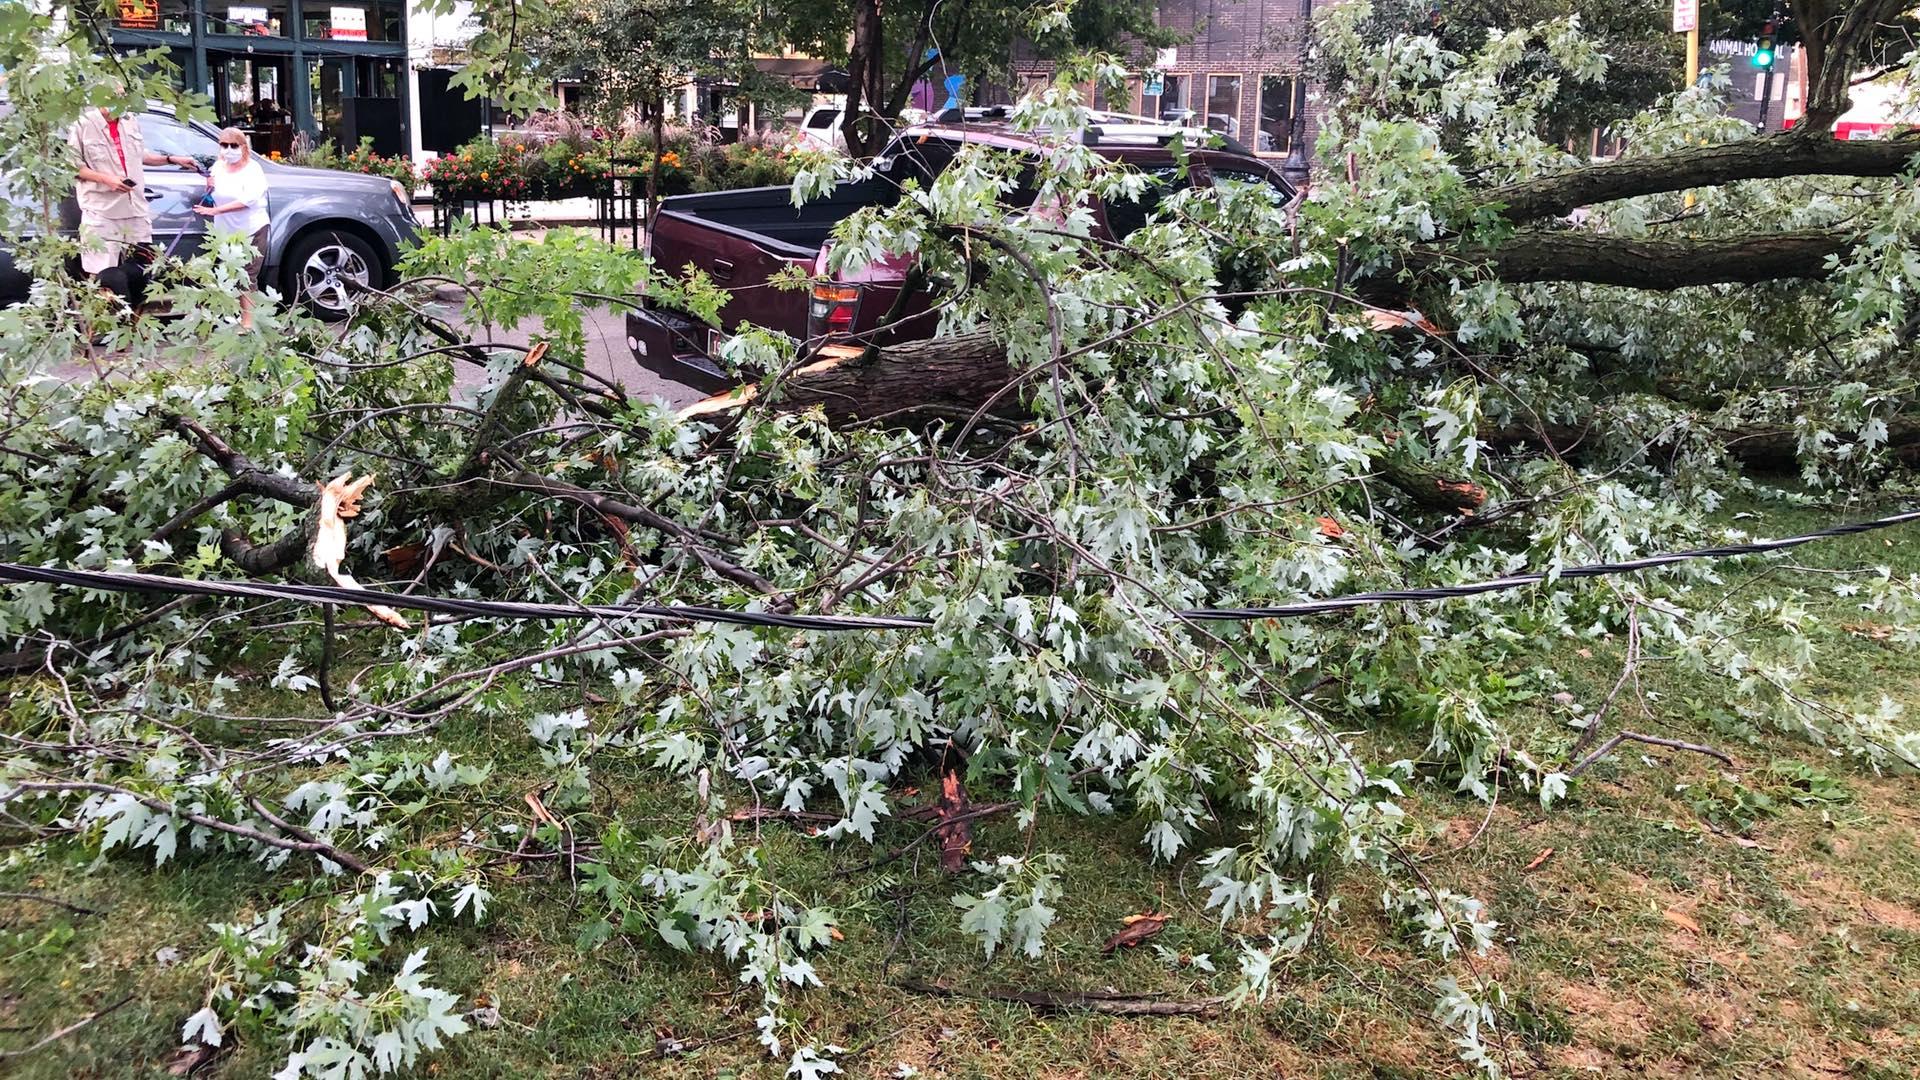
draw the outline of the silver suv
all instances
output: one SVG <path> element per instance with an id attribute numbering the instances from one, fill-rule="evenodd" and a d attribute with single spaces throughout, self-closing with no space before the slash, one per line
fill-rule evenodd
<path id="1" fill-rule="evenodd" d="M 322 319 L 337 320 L 348 314 L 354 285 L 384 288 L 393 281 L 393 268 L 405 246 L 413 240 L 418 225 L 405 189 L 395 181 L 359 173 L 298 167 L 255 156 L 267 177 L 271 220 L 260 283 L 302 303 Z M 205 176 L 193 170 L 169 165 L 146 168 L 147 197 L 153 204 L 155 245 L 183 259 L 199 251 L 206 237 L 206 220 L 191 210 L 207 192 Z M 217 158 L 217 129 L 201 122 L 181 119 L 168 107 L 152 104 L 140 120 L 147 147 L 157 154 Z M 9 245 L 0 240 L 0 306 L 24 299 L 31 282 L 14 264 Z M 64 226 L 70 232 L 78 227 L 78 208 L 69 196 L 60 207 Z"/>

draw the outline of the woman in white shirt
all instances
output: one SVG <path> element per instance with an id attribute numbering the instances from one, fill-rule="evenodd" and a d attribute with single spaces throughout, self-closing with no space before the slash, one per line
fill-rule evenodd
<path id="1" fill-rule="evenodd" d="M 255 256 L 248 266 L 249 287 L 241 292 L 242 328 L 251 329 L 253 325 L 252 290 L 264 261 L 267 229 L 269 224 L 267 182 L 264 172 L 253 157 L 245 136 L 239 129 L 228 127 L 219 134 L 220 161 L 211 168 L 211 204 L 195 207 L 196 212 L 210 219 L 211 229 L 217 237 L 237 233 L 248 237 L 255 250 Z"/>

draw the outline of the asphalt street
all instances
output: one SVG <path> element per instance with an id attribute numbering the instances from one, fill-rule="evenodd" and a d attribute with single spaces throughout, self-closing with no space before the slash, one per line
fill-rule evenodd
<path id="1" fill-rule="evenodd" d="M 584 363 L 589 370 L 623 386 L 630 397 L 643 401 L 658 397 L 674 405 L 685 405 L 706 395 L 683 384 L 667 381 L 637 365 L 627 345 L 624 314 L 618 310 L 603 308 L 585 311 L 586 348 Z M 469 325 L 461 319 L 459 303 L 440 302 L 433 305 L 433 311 L 475 341 L 490 340 L 506 344 L 526 346 L 538 335 L 538 326 L 494 331 L 489 338 L 485 328 Z M 475 366 L 463 364 L 457 368 L 457 385 L 462 388 L 478 385 L 485 377 Z"/>

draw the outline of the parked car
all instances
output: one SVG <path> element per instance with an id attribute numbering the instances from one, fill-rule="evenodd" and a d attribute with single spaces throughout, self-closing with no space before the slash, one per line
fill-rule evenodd
<path id="1" fill-rule="evenodd" d="M 396 182 L 366 174 L 298 167 L 255 156 L 267 178 L 271 220 L 261 281 L 331 322 L 348 314 L 353 285 L 387 287 L 402 249 L 413 240 L 418 226 L 406 190 Z M 154 209 L 155 246 L 183 259 L 199 251 L 205 242 L 207 220 L 191 210 L 207 191 L 206 176 L 191 169 L 169 165 L 146 168 L 146 194 Z M 140 119 L 148 149 L 160 154 L 192 156 L 206 161 L 218 158 L 217 130 L 204 123 L 179 118 L 170 107 L 154 104 Z M 0 305 L 17 303 L 27 295 L 31 282 L 15 265 L 9 245 L 0 240 Z M 63 230 L 77 231 L 79 209 L 70 194 L 59 206 Z"/>
<path id="2" fill-rule="evenodd" d="M 665 378 L 714 393 L 737 383 L 713 358 L 718 344 L 741 321 L 809 342 L 830 336 L 888 343 L 931 336 L 935 329 L 930 289 L 900 297 L 914 260 L 911 256 L 882 260 L 851 274 L 828 275 L 828 247 L 833 227 L 863 207 L 892 205 L 907 179 L 929 182 L 969 143 L 1030 155 L 1041 152 L 1032 138 L 971 109 L 958 120 L 909 128 L 877 159 L 875 176 L 838 184 L 832 193 L 794 208 L 787 186 L 677 196 L 663 200 L 646 242 L 656 266 L 698 268 L 730 293 L 716 328 L 688 314 L 647 301 L 627 316 L 628 345 L 639 365 Z M 1093 206 L 1099 236 L 1119 240 L 1148 222 L 1160 200 L 1182 184 L 1205 188 L 1245 182 L 1270 188 L 1283 203 L 1296 195 L 1279 171 L 1237 143 L 1200 130 L 1155 124 L 1110 123 L 1088 126 L 1080 139 L 1098 153 L 1148 173 L 1155 181 L 1140 201 Z M 773 276 L 794 266 L 822 280 L 808 293 L 768 287 Z M 1189 151 L 1183 174 L 1171 145 L 1177 137 L 1189 146 L 1214 145 Z M 1009 194 L 1011 209 L 1028 209 L 1035 194 L 1030 189 Z"/>
<path id="3" fill-rule="evenodd" d="M 844 108 L 840 106 L 820 106 L 807 111 L 792 136 L 791 145 L 797 149 L 823 150 L 840 153 L 846 153 L 846 143 L 842 123 Z M 924 111 L 909 108 L 902 111 L 900 123 L 913 124 L 925 119 Z"/>

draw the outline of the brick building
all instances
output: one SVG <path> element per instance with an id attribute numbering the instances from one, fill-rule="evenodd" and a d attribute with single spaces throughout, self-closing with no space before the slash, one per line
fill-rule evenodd
<path id="1" fill-rule="evenodd" d="M 1139 72 L 1121 99 L 1097 93 L 1095 107 L 1171 120 L 1191 120 L 1235 138 L 1264 156 L 1285 156 L 1290 148 L 1293 115 L 1303 97 L 1298 93 L 1304 32 L 1311 19 L 1311 0 L 1161 0 L 1158 13 L 1160 24 L 1186 36 L 1181 45 L 1158 51 L 1141 48 L 1130 58 Z M 1051 78 L 1050 64 L 1015 59 L 1023 89 Z M 1306 109 L 1305 139 L 1314 138 L 1312 107 Z M 1157 83 L 1146 78 L 1149 71 L 1160 73 Z"/>

